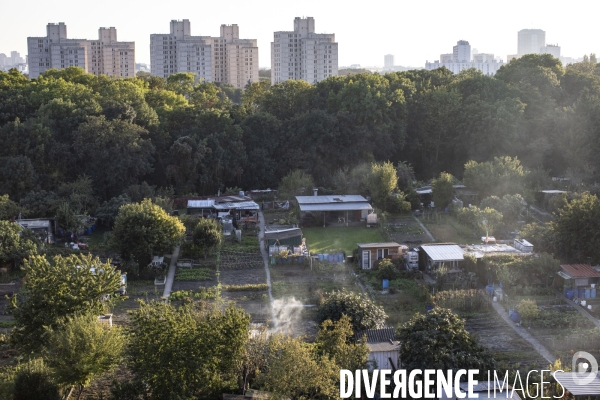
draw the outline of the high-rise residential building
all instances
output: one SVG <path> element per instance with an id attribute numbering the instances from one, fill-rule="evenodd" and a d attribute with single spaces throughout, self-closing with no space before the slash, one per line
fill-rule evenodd
<path id="1" fill-rule="evenodd" d="M 453 61 L 463 63 L 471 61 L 471 46 L 468 41 L 462 40 L 458 41 L 456 46 L 453 46 Z"/>
<path id="2" fill-rule="evenodd" d="M 276 84 L 290 79 L 297 80 L 304 80 L 310 83 L 316 83 L 327 78 L 338 74 L 338 44 L 335 40 L 335 34 L 315 34 L 315 22 L 313 17 L 304 18 L 296 17 L 294 21 L 294 31 L 279 31 L 274 33 L 274 40 L 271 44 L 271 83 Z"/>
<path id="3" fill-rule="evenodd" d="M 151 60 L 150 64 L 151 74 L 165 78 L 172 74 L 182 72 L 192 72 L 198 78 L 208 82 L 221 82 L 230 84 L 237 88 L 243 88 L 249 83 L 258 81 L 258 48 L 256 39 L 239 39 L 239 25 L 220 25 L 220 37 L 200 36 L 192 36 L 190 21 L 186 19 L 179 21 L 175 20 L 171 21 L 169 34 L 152 34 L 150 40 Z"/>
<path id="4" fill-rule="evenodd" d="M 426 70 L 432 70 L 444 67 L 456 74 L 467 69 L 474 68 L 480 71 L 485 75 L 494 75 L 497 71 L 504 63 L 500 60 L 495 59 L 494 54 L 480 53 L 472 54 L 471 47 L 468 41 L 460 40 L 453 48 L 453 53 L 449 54 L 441 54 L 440 59 L 433 62 L 426 62 Z"/>
<path id="5" fill-rule="evenodd" d="M 561 56 L 561 50 L 560 46 L 551 44 L 542 47 L 540 51 L 541 54 L 549 54 L 556 58 L 560 58 Z"/>
<path id="6" fill-rule="evenodd" d="M 542 48 L 546 45 L 545 36 L 545 31 L 538 29 L 523 29 L 518 32 L 518 43 L 517 56 L 520 57 L 526 54 L 540 54 Z"/>
<path id="7" fill-rule="evenodd" d="M 384 68 L 387 69 L 391 69 L 393 68 L 395 64 L 394 59 L 394 55 L 390 54 L 388 54 L 384 56 Z"/>
<path id="8" fill-rule="evenodd" d="M 76 39 L 68 39 L 66 25 L 61 22 L 57 24 L 49 23 L 47 27 L 47 35 L 43 37 L 28 37 L 29 78 L 36 78 L 45 71 L 52 68 L 59 69 L 70 67 L 81 67 L 87 72 L 96 75 L 106 75 L 125 78 L 135 76 L 135 42 L 117 42 L 117 35 L 115 27 L 105 28 L 99 28 L 98 40 Z"/>

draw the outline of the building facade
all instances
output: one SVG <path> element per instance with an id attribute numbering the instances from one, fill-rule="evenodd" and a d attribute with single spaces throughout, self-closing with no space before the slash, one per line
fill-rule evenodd
<path id="1" fill-rule="evenodd" d="M 385 69 L 389 69 L 393 68 L 395 64 L 394 59 L 394 55 L 390 54 L 388 54 L 384 56 L 384 67 Z"/>
<path id="2" fill-rule="evenodd" d="M 495 59 L 493 54 L 479 53 L 472 55 L 471 47 L 468 41 L 460 40 L 453 48 L 453 53 L 441 54 L 440 59 L 433 62 L 426 61 L 425 69 L 432 70 L 444 67 L 456 74 L 468 69 L 474 68 L 480 71 L 485 75 L 491 76 L 495 74 L 500 67 L 504 65 L 504 62 Z"/>
<path id="3" fill-rule="evenodd" d="M 549 44 L 545 46 L 544 46 L 540 49 L 541 54 L 549 54 L 556 58 L 560 59 L 561 55 L 561 50 L 560 46 L 556 45 Z"/>
<path id="4" fill-rule="evenodd" d="M 520 57 L 526 54 L 540 54 L 541 50 L 546 44 L 545 31 L 538 29 L 523 29 L 518 32 L 518 43 L 517 56 Z"/>
<path id="5" fill-rule="evenodd" d="M 50 68 L 61 69 L 71 67 L 78 67 L 83 68 L 85 72 L 97 75 L 104 75 L 127 78 L 135 76 L 135 42 L 118 42 L 115 27 L 105 28 L 99 28 L 98 40 L 76 39 L 67 39 L 67 27 L 63 22 L 56 24 L 51 23 L 47 25 L 47 33 L 45 37 L 28 37 L 29 78 L 36 78 Z"/>
<path id="6" fill-rule="evenodd" d="M 304 80 L 313 84 L 332 76 L 338 76 L 338 45 L 335 41 L 335 34 L 315 34 L 315 22 L 313 17 L 304 18 L 296 17 L 294 21 L 294 31 L 280 31 L 274 33 L 274 40 L 271 44 L 271 83 L 276 84 L 290 79 L 297 80 Z"/>
<path id="7" fill-rule="evenodd" d="M 258 48 L 256 39 L 239 39 L 239 25 L 221 25 L 219 37 L 201 36 L 192 36 L 190 21 L 186 19 L 181 21 L 171 20 L 169 34 L 152 34 L 150 40 L 151 61 L 150 66 L 150 74 L 166 78 L 173 73 L 188 72 L 194 73 L 198 79 L 202 79 L 207 82 L 221 82 L 230 84 L 237 88 L 243 88 L 249 83 L 258 82 Z"/>

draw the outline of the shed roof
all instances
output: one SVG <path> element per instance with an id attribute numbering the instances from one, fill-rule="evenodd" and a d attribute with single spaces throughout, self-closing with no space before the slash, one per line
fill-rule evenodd
<path id="1" fill-rule="evenodd" d="M 321 196 L 296 196 L 296 200 L 297 200 L 299 204 L 332 204 L 347 203 L 368 202 L 363 196 L 359 195 L 323 195 Z"/>
<path id="2" fill-rule="evenodd" d="M 21 227 L 31 229 L 50 228 L 50 220 L 34 219 L 19 219 L 21 220 L 17 220 L 17 222 Z"/>
<path id="3" fill-rule="evenodd" d="M 395 242 L 383 242 L 379 243 L 357 243 L 357 246 L 361 248 L 384 248 L 401 247 L 401 245 Z"/>
<path id="4" fill-rule="evenodd" d="M 355 339 L 358 340 L 362 339 L 363 335 L 367 337 L 367 343 L 380 343 L 394 341 L 396 340 L 395 331 L 393 327 L 385 327 L 387 328 L 372 329 L 361 331 L 355 334 Z"/>
<path id="5" fill-rule="evenodd" d="M 213 208 L 217 210 L 232 210 L 230 209 L 239 210 L 259 210 L 260 206 L 256 202 L 252 201 L 244 201 L 242 202 L 226 202 L 222 203 L 214 204 Z"/>
<path id="6" fill-rule="evenodd" d="M 273 231 L 266 231 L 265 234 L 265 239 L 285 239 L 300 236 L 302 236 L 302 232 L 300 228 L 292 228 L 290 229 L 285 229 Z"/>
<path id="7" fill-rule="evenodd" d="M 464 253 L 462 249 L 458 245 L 454 244 L 445 244 L 443 245 L 422 245 L 421 247 L 432 260 L 433 261 L 460 261 L 464 260 Z"/>
<path id="8" fill-rule="evenodd" d="M 210 199 L 206 200 L 188 200 L 187 208 L 199 208 L 201 209 L 204 208 L 211 208 L 213 207 L 215 203 L 214 199 Z"/>
<path id="9" fill-rule="evenodd" d="M 584 385 L 580 385 L 576 380 L 578 378 L 585 379 L 589 373 L 561 372 L 556 372 L 554 376 L 557 381 L 574 396 L 600 396 L 600 379 L 597 375 L 593 381 Z"/>
<path id="10" fill-rule="evenodd" d="M 299 204 L 300 210 L 303 211 L 349 211 L 368 210 L 372 210 L 370 203 L 364 202 L 366 203 L 342 203 L 334 204 L 336 203 L 326 204 Z"/>
<path id="11" fill-rule="evenodd" d="M 368 347 L 370 352 L 385 352 L 396 351 L 400 349 L 400 343 L 399 341 L 395 341 L 393 342 L 371 343 L 367 343 L 367 347 Z"/>
<path id="12" fill-rule="evenodd" d="M 459 385 L 461 392 L 465 394 L 466 399 L 476 398 L 483 399 L 516 399 L 521 400 L 517 390 L 513 391 L 512 386 L 508 385 L 506 389 L 500 391 L 496 383 L 496 391 L 493 390 L 495 383 L 494 381 L 479 381 L 478 384 L 473 386 L 473 391 L 476 397 L 468 397 L 469 382 L 461 382 Z M 440 400 L 456 399 L 456 396 L 447 397 L 445 391 L 443 391 Z M 452 387 L 452 393 L 454 393 L 454 387 Z M 487 391 L 489 386 L 489 392 Z"/>
<path id="13" fill-rule="evenodd" d="M 561 265 L 561 267 L 570 277 L 575 278 L 583 278 L 596 277 L 600 277 L 600 273 L 594 269 L 589 265 L 585 264 L 573 264 L 569 265 Z"/>

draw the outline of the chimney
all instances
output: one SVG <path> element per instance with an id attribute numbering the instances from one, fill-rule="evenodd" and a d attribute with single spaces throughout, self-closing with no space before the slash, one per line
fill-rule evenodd
<path id="1" fill-rule="evenodd" d="M 313 188 L 313 194 L 314 196 L 318 196 L 318 188 Z"/>

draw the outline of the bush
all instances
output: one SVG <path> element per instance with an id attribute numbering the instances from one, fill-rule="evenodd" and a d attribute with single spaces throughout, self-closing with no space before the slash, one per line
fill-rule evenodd
<path id="1" fill-rule="evenodd" d="M 523 299 L 517 306 L 517 310 L 523 320 L 529 321 L 537 319 L 539 315 L 540 311 L 535 301 Z"/>
<path id="2" fill-rule="evenodd" d="M 383 308 L 364 295 L 360 294 L 352 293 L 343 290 L 341 291 L 336 291 L 326 294 L 324 301 L 320 304 L 318 312 L 317 321 L 319 324 L 328 319 L 334 322 L 340 320 L 344 314 L 351 318 L 354 332 L 383 327 L 387 316 Z"/>
<path id="3" fill-rule="evenodd" d="M 378 262 L 377 269 L 377 276 L 381 279 L 386 279 L 391 280 L 395 279 L 399 277 L 399 272 L 397 268 L 390 259 L 384 259 Z"/>
<path id="4" fill-rule="evenodd" d="M 401 196 L 391 195 L 388 200 L 387 210 L 391 213 L 396 214 L 407 213 L 411 211 L 411 204 L 409 201 L 405 201 L 405 196 Z"/>
<path id="5" fill-rule="evenodd" d="M 255 284 L 233 285 L 223 285 L 222 290 L 225 291 L 259 291 L 268 290 L 268 286 L 265 282 L 264 284 Z"/>
<path id="6" fill-rule="evenodd" d="M 13 398 L 15 400 L 57 400 L 61 399 L 58 386 L 53 381 L 49 370 L 42 360 L 35 360 L 26 364 L 19 370 L 15 376 Z"/>

